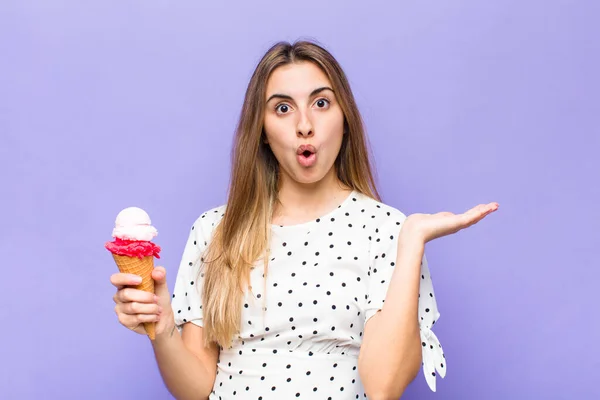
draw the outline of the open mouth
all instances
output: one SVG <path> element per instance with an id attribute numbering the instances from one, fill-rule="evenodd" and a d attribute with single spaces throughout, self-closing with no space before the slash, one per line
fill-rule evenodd
<path id="1" fill-rule="evenodd" d="M 297 153 L 298 161 L 302 166 L 306 167 L 310 167 L 316 164 L 316 148 L 312 145 L 308 144 L 306 145 L 302 145 L 297 149 Z"/>
<path id="2" fill-rule="evenodd" d="M 297 149 L 297 154 L 300 155 L 304 155 L 302 156 L 308 157 L 312 154 L 316 153 L 316 149 L 313 145 L 309 144 L 302 144 L 304 145 L 300 145 Z"/>

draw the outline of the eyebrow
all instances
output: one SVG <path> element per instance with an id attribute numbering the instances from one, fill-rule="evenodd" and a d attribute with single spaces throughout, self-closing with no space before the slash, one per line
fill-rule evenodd
<path id="1" fill-rule="evenodd" d="M 294 100 L 291 96 L 283 94 L 276 94 L 278 93 L 271 95 L 268 99 L 266 103 L 270 102 L 273 98 L 276 98 L 288 100 Z M 309 97 L 312 97 L 318 94 L 323 91 L 328 90 L 334 93 L 335 95 L 335 93 L 332 88 L 325 86 L 326 87 L 321 87 L 316 89 L 311 92 Z"/>

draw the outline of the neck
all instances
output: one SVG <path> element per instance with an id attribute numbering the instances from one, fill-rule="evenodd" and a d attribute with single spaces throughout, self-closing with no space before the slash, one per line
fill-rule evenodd
<path id="1" fill-rule="evenodd" d="M 318 217 L 330 211 L 349 195 L 352 189 L 341 183 L 337 177 L 337 173 L 329 174 L 320 181 L 309 184 L 303 184 L 295 181 L 291 182 L 287 180 L 282 181 L 280 187 L 278 194 L 278 202 L 275 206 L 273 218 L 273 222 L 282 224 L 295 223 L 302 223 Z"/>

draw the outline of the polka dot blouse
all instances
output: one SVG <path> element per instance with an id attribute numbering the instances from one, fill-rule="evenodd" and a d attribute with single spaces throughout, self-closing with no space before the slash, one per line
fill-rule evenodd
<path id="1" fill-rule="evenodd" d="M 231 349 L 220 349 L 216 379 L 209 399 L 331 399 L 340 400 L 366 398 L 357 365 L 365 324 L 383 305 L 396 260 L 398 235 L 406 216 L 396 209 L 354 191 L 333 211 L 317 219 L 301 224 L 289 226 L 272 225 L 272 239 L 268 273 L 265 278 L 262 260 L 257 262 L 251 273 L 251 290 L 246 291 L 243 303 L 241 330 Z M 177 329 L 187 322 L 203 326 L 201 295 L 205 266 L 200 258 L 225 210 L 224 204 L 201 215 L 193 224 L 177 275 L 172 302 Z M 420 324 L 424 376 L 431 390 L 435 391 L 436 375 L 445 376 L 446 365 L 442 348 L 431 328 L 439 317 L 426 257 L 422 261 L 418 312 Z"/>

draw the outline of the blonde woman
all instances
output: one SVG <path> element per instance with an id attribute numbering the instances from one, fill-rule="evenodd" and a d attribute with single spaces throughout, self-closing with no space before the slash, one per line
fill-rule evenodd
<path id="1" fill-rule="evenodd" d="M 460 215 L 449 213 L 406 215 L 381 201 L 374 181 L 362 121 L 347 79 L 340 65 L 328 51 L 314 43 L 303 41 L 292 44 L 280 42 L 268 50 L 256 68 L 247 89 L 233 149 L 231 180 L 226 204 L 206 211 L 192 224 L 177 275 L 173 296 L 169 295 L 165 269 L 158 266 L 152 274 L 156 284 L 156 296 L 127 287 L 136 284 L 135 276 L 117 273 L 110 280 L 118 288 L 114 298 L 119 322 L 143 335 L 143 322 L 156 321 L 156 338 L 152 344 L 161 374 L 169 391 L 178 399 L 336 399 L 398 399 L 422 367 L 427 382 L 434 392 L 436 375 L 445 376 L 446 366 L 442 348 L 432 328 L 439 316 L 424 249 L 427 242 L 471 226 L 498 208 L 498 203 L 482 204 Z"/>

